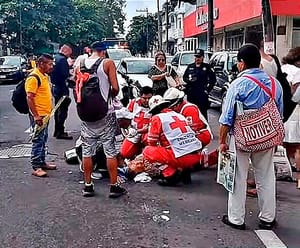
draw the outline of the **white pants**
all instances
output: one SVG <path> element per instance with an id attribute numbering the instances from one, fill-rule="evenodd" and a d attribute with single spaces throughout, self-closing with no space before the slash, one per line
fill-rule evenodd
<path id="1" fill-rule="evenodd" d="M 257 191 L 258 195 L 258 200 L 260 212 L 258 218 L 264 221 L 271 222 L 275 219 L 276 206 L 275 191 L 276 184 L 273 160 L 274 149 L 272 149 L 260 152 L 252 153 L 243 152 L 239 150 L 236 151 L 237 163 L 236 169 L 234 193 L 229 192 L 228 205 L 228 217 L 230 222 L 234 224 L 240 225 L 244 223 L 245 213 L 245 207 L 247 184 L 247 180 L 249 165 L 249 157 L 251 161 L 254 168 L 254 173 L 256 184 Z M 234 142 L 234 139 L 231 140 Z"/>

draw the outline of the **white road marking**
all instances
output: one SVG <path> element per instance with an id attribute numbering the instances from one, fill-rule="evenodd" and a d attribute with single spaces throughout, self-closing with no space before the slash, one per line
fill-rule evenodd
<path id="1" fill-rule="evenodd" d="M 266 248 L 287 248 L 287 247 L 278 237 L 273 231 L 269 230 L 255 230 L 255 232 L 260 239 L 262 241 Z"/>

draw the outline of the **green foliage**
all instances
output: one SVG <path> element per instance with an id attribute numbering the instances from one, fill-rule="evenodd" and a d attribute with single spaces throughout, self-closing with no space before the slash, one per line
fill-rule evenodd
<path id="1" fill-rule="evenodd" d="M 157 17 L 156 15 L 148 14 L 148 19 L 146 16 L 142 15 L 133 17 L 133 18 L 129 27 L 129 31 L 126 37 L 127 41 L 128 39 L 129 46 L 133 54 L 145 54 L 151 49 L 155 43 L 157 39 L 158 28 L 157 21 Z M 147 29 L 148 31 L 148 51 L 147 50 Z"/>
<path id="2" fill-rule="evenodd" d="M 17 51 L 28 52 L 32 51 L 36 52 L 47 49 L 51 43 L 70 43 L 76 45 L 85 45 L 105 37 L 114 37 L 119 33 L 124 33 L 124 26 L 125 15 L 123 11 L 126 0 L 34 0 L 30 1 L 26 0 L 1 0 L 0 9 L 0 15 L 4 19 L 5 27 L 2 36 L 6 37 L 9 41 L 9 46 Z M 19 46 L 22 37 L 22 47 Z M 20 29 L 22 35 L 20 36 Z"/>

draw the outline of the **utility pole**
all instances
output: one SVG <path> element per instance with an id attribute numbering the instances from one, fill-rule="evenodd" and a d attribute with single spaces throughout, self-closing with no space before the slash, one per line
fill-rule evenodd
<path id="1" fill-rule="evenodd" d="M 148 8 L 144 8 L 146 9 L 137 9 L 136 12 L 139 12 L 146 13 L 146 52 L 148 55 L 149 47 L 149 30 L 148 15 Z"/>
<path id="2" fill-rule="evenodd" d="M 213 15 L 214 9 L 213 4 L 213 0 L 208 0 L 208 24 L 207 41 L 207 50 L 212 52 L 213 48 L 213 43 L 214 29 L 214 25 L 213 21 L 214 17 Z"/>
<path id="3" fill-rule="evenodd" d="M 19 33 L 20 37 L 19 35 L 20 41 L 20 52 L 22 55 L 23 50 L 22 52 L 23 48 L 23 44 L 22 29 L 22 7 L 21 3 L 22 5 L 21 1 L 23 0 L 19 0 L 19 22 L 20 26 L 19 24 L 20 32 L 19 30 L 20 34 Z"/>
<path id="4" fill-rule="evenodd" d="M 170 52 L 169 51 L 168 42 L 169 37 L 168 37 L 169 21 L 169 16 L 168 18 L 169 14 L 169 4 L 168 0 L 166 0 L 166 12 L 165 16 L 166 20 L 166 53 Z"/>
<path id="5" fill-rule="evenodd" d="M 264 45 L 264 49 L 265 53 L 272 54 L 276 53 L 275 52 L 274 35 L 273 21 L 271 8 L 270 1 L 268 0 L 262 0 L 262 19 L 263 29 Z"/>
<path id="6" fill-rule="evenodd" d="M 162 28 L 161 23 L 160 8 L 160 2 L 161 1 L 157 0 L 157 20 L 158 24 L 157 22 L 158 28 L 158 50 L 161 50 L 162 48 Z"/>

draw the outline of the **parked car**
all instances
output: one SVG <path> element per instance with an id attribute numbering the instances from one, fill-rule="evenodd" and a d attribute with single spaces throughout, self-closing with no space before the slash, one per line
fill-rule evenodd
<path id="1" fill-rule="evenodd" d="M 132 57 L 132 55 L 129 49 L 113 48 L 108 48 L 107 50 L 107 54 L 109 58 L 111 58 L 114 62 L 117 67 L 119 63 L 122 58 Z"/>
<path id="2" fill-rule="evenodd" d="M 24 79 L 24 78 L 26 74 L 26 70 L 27 62 L 25 57 L 19 56 L 14 56 L 16 55 L 12 56 L 4 56 L 0 57 L 0 83 L 11 82 L 15 83 L 19 82 Z"/>
<path id="3" fill-rule="evenodd" d="M 174 56 L 171 62 L 171 64 L 174 68 L 178 75 L 181 80 L 182 78 L 182 77 L 188 65 L 194 62 L 194 51 L 180 51 L 182 52 L 177 52 Z M 212 53 L 207 51 L 205 51 L 204 56 L 204 62 L 208 63 L 211 55 L 212 55 Z"/>
<path id="4" fill-rule="evenodd" d="M 238 73 L 237 68 L 237 51 L 220 51 L 222 52 L 217 52 L 213 54 L 211 58 L 209 63 L 211 67 L 215 72 L 216 76 L 216 83 L 213 88 L 209 94 L 209 98 L 210 102 L 222 105 L 225 95 L 226 97 L 227 90 L 229 86 L 233 79 L 235 79 Z"/>
<path id="5" fill-rule="evenodd" d="M 130 57 L 128 58 L 123 58 L 120 62 L 117 67 L 117 77 L 120 89 L 118 97 L 121 101 L 124 106 L 128 105 L 129 100 L 138 97 L 141 87 L 147 86 L 152 87 L 153 85 L 152 79 L 148 78 L 148 73 L 150 69 L 155 62 L 153 58 L 144 58 Z"/>

